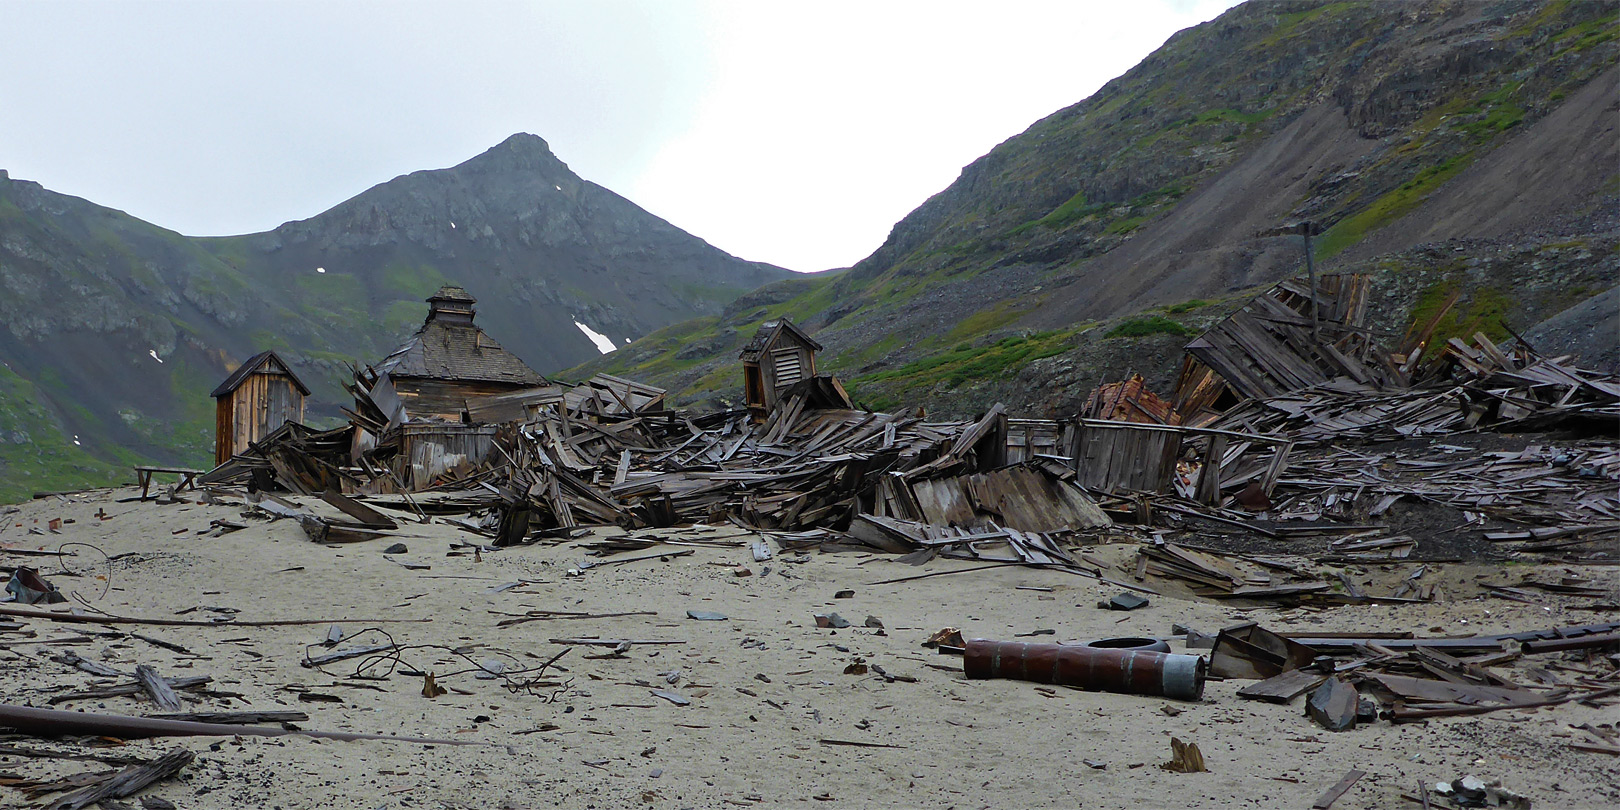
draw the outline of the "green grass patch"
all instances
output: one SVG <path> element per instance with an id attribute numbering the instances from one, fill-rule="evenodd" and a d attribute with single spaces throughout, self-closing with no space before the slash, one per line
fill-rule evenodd
<path id="1" fill-rule="evenodd" d="M 1014 301 L 1002 301 L 963 319 L 945 335 L 944 342 L 956 342 L 996 330 L 1018 319 L 1026 310 Z"/>
<path id="2" fill-rule="evenodd" d="M 1041 218 L 1023 224 L 1013 229 L 1009 235 L 1018 236 L 1036 227 L 1043 227 L 1051 229 L 1060 229 L 1079 221 L 1100 215 L 1115 207 L 1115 203 L 1088 203 L 1084 190 L 1082 190 Z"/>
<path id="3" fill-rule="evenodd" d="M 0 365 L 0 503 L 12 503 L 27 499 L 36 491 L 55 491 L 119 485 L 127 482 L 132 475 L 127 467 L 97 459 L 65 433 L 44 404 L 44 398 L 36 386 Z"/>
<path id="4" fill-rule="evenodd" d="M 1036 360 L 1061 354 L 1068 349 L 1068 339 L 1074 334 L 1073 329 L 1004 338 L 991 344 L 976 347 L 968 344 L 959 344 L 948 351 L 909 362 L 897 368 L 858 377 L 856 382 L 862 385 L 895 383 L 900 390 L 931 388 L 942 383 L 951 389 L 971 380 L 1003 376 L 1014 373 Z M 901 391 L 890 391 L 897 395 Z"/>
<path id="5" fill-rule="evenodd" d="M 1193 334 L 1192 330 L 1177 321 L 1157 315 L 1128 318 L 1121 322 L 1105 333 L 1104 338 L 1133 337 L 1141 337 L 1159 334 L 1167 334 L 1179 336 L 1188 336 Z"/>
<path id="6" fill-rule="evenodd" d="M 385 292 L 418 302 L 423 301 L 448 282 L 443 274 L 434 266 L 425 264 L 415 265 L 402 262 L 393 262 L 383 267 L 379 280 L 380 287 Z"/>
<path id="7" fill-rule="evenodd" d="M 1248 113 L 1229 108 L 1223 108 L 1201 112 L 1192 118 L 1191 125 L 1200 125 L 1218 123 L 1239 123 L 1251 126 L 1263 122 L 1273 115 L 1274 111 L 1263 111 Z"/>
<path id="8" fill-rule="evenodd" d="M 1169 314 L 1180 314 L 1192 311 L 1209 305 L 1211 302 L 1200 299 L 1191 299 L 1191 300 L 1163 307 L 1163 311 Z"/>
<path id="9" fill-rule="evenodd" d="M 1391 222 L 1415 208 L 1431 193 L 1466 167 L 1473 159 L 1471 153 L 1452 157 L 1440 164 L 1423 169 L 1410 180 L 1376 200 L 1361 211 L 1340 221 L 1327 230 L 1317 241 L 1315 249 L 1318 259 L 1328 258 L 1358 242 L 1368 233 Z"/>
<path id="10" fill-rule="evenodd" d="M 866 365 L 885 358 L 902 345 L 907 336 L 899 333 L 890 333 L 870 345 L 841 353 L 827 362 L 826 367 L 828 371 L 838 371 L 848 369 L 858 369 Z"/>
<path id="11" fill-rule="evenodd" d="M 379 324 L 383 333 L 379 338 L 385 337 L 401 341 L 421 326 L 427 312 L 420 302 L 409 300 L 402 300 L 389 303 L 378 318 Z"/>
<path id="12" fill-rule="evenodd" d="M 1567 49 L 1579 52 L 1615 39 L 1620 30 L 1620 13 L 1613 13 L 1574 25 L 1555 35 L 1551 41 L 1556 49 Z"/>
<path id="13" fill-rule="evenodd" d="M 1425 356 L 1435 357 L 1435 347 L 1443 347 L 1450 338 L 1458 338 L 1469 343 L 1476 332 L 1484 334 L 1494 342 L 1511 337 L 1504 320 L 1514 301 L 1502 291 L 1487 287 L 1474 290 L 1463 297 L 1438 321 Z M 1408 329 L 1433 320 L 1446 300 L 1458 286 L 1455 281 L 1442 281 L 1426 289 L 1414 305 L 1408 320 Z"/>
<path id="14" fill-rule="evenodd" d="M 704 375 L 692 383 L 683 393 L 690 394 L 722 394 L 730 390 L 740 399 L 744 396 L 742 371 L 739 364 L 722 364 L 721 366 Z"/>
<path id="15" fill-rule="evenodd" d="M 1104 233 L 1114 235 L 1120 235 L 1127 234 L 1135 230 L 1148 220 L 1149 217 L 1145 216 L 1135 216 L 1122 218 L 1111 223 L 1104 229 Z"/>
<path id="16" fill-rule="evenodd" d="M 1329 17 L 1354 9 L 1358 4 L 1351 2 L 1336 2 L 1297 12 L 1286 13 L 1277 15 L 1277 24 L 1268 35 L 1254 46 L 1259 49 L 1267 49 L 1275 47 L 1297 34 L 1304 33 L 1300 29 L 1318 18 Z"/>

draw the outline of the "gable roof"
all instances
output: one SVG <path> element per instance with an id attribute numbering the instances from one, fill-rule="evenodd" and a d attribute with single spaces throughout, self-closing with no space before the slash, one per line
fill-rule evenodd
<path id="1" fill-rule="evenodd" d="M 227 396 L 241 386 L 248 377 L 266 365 L 273 363 L 275 367 L 271 372 L 286 375 L 304 396 L 308 396 L 311 392 L 293 372 L 287 364 L 272 351 L 268 350 L 255 355 L 244 362 L 210 393 L 210 397 L 217 398 Z"/>
<path id="2" fill-rule="evenodd" d="M 775 342 L 775 338 L 785 331 L 815 351 L 821 351 L 824 347 L 785 317 L 763 322 L 750 342 L 741 350 L 740 357 L 747 361 L 757 361 L 763 351 Z"/>
<path id="3" fill-rule="evenodd" d="M 421 378 L 448 381 L 498 382 L 529 386 L 545 385 L 549 382 L 473 324 L 430 319 L 408 340 L 377 365 L 374 370 L 394 378 Z"/>

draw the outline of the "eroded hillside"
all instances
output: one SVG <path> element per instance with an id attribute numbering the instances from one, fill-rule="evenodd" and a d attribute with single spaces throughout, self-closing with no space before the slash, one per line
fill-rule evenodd
<path id="1" fill-rule="evenodd" d="M 1599 3 L 1339 3 L 1251 3 L 1171 38 L 1161 49 L 1093 96 L 1034 125 L 965 168 L 958 180 L 899 222 L 879 250 L 840 277 L 783 282 L 739 299 L 721 317 L 679 325 L 590 365 L 667 384 L 688 400 L 736 395 L 735 351 L 763 319 L 787 314 L 826 344 L 825 367 L 845 377 L 868 403 L 921 402 L 958 413 L 981 407 L 984 390 L 1029 409 L 1072 408 L 1090 380 L 1136 371 L 1164 380 L 1185 337 L 1271 283 L 1303 270 L 1300 237 L 1275 235 L 1280 227 L 1308 219 L 1325 230 L 1313 247 L 1323 270 L 1375 269 L 1404 294 L 1387 299 L 1384 315 L 1398 334 L 1427 300 L 1454 286 L 1463 290 L 1467 324 L 1499 337 L 1613 288 L 1620 273 L 1613 250 L 1620 150 L 1615 7 Z M 1037 371 L 1055 365 L 1077 370 L 1070 385 Z M 1538 257 L 1543 269 L 1507 266 L 1508 257 Z M 1423 245 L 1441 245 L 1446 261 L 1433 260 Z"/>

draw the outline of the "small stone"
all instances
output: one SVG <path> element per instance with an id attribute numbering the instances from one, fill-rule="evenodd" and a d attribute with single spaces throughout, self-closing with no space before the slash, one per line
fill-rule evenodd
<path id="1" fill-rule="evenodd" d="M 863 625 L 869 628 L 882 629 L 885 627 L 882 620 L 874 616 L 868 615 L 865 620 Z"/>
<path id="2" fill-rule="evenodd" d="M 835 612 L 826 614 L 815 614 L 814 618 L 818 627 L 827 628 L 846 628 L 852 625 L 848 621 Z"/>
<path id="3" fill-rule="evenodd" d="M 406 545 L 402 543 L 395 543 L 387 548 L 381 553 L 386 554 L 404 554 L 408 553 L 408 549 Z"/>
<path id="4" fill-rule="evenodd" d="M 834 595 L 834 598 L 842 599 L 853 598 L 855 594 L 855 591 L 851 589 L 838 590 Z"/>
<path id="5" fill-rule="evenodd" d="M 1366 723 L 1375 722 L 1378 717 L 1378 705 L 1373 699 L 1367 696 L 1361 696 L 1358 700 L 1356 715 L 1358 723 Z"/>
<path id="6" fill-rule="evenodd" d="M 687 610 L 687 616 L 691 619 L 701 621 L 726 621 L 728 617 L 720 613 L 709 611 Z"/>
<path id="7" fill-rule="evenodd" d="M 1149 600 L 1139 595 L 1128 592 L 1123 592 L 1111 598 L 1107 604 L 1108 609 L 1126 611 L 1133 610 L 1149 605 Z"/>
<path id="8" fill-rule="evenodd" d="M 752 576 L 753 572 L 749 568 L 740 566 L 732 570 L 735 577 L 747 577 Z"/>
<path id="9" fill-rule="evenodd" d="M 1107 762 L 1096 760 L 1086 759 L 1082 762 L 1089 767 L 1099 770 L 1105 770 L 1107 766 Z"/>

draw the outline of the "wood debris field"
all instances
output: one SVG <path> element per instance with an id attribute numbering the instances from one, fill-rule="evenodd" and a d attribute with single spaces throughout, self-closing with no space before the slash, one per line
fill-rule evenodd
<path id="1" fill-rule="evenodd" d="M 1319 314 L 1296 283 L 1197 342 L 1183 392 L 1162 400 L 1133 379 L 1100 388 L 1084 415 L 1041 419 L 992 408 L 967 420 L 859 410 L 834 377 L 798 375 L 764 409 L 692 413 L 669 408 L 662 390 L 613 376 L 435 403 L 458 418 L 413 416 L 385 372 L 356 370 L 348 424 L 323 431 L 288 422 L 207 473 L 120 490 L 43 494 L 0 513 L 0 568 L 10 599 L 0 606 L 0 791 L 7 806 L 564 808 L 781 806 L 1600 807 L 1619 804 L 1620 707 L 1620 384 L 1557 359 L 1477 339 L 1380 356 L 1343 300 Z M 1262 389 L 1257 369 L 1242 383 L 1244 341 L 1266 347 Z M 1011 656 L 966 676 L 986 640 Z"/>

